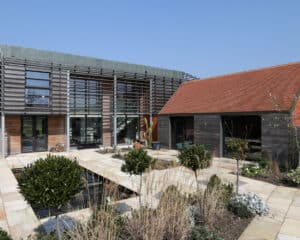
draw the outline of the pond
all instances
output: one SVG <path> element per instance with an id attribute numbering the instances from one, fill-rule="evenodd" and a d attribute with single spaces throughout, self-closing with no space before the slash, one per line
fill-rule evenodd
<path id="1" fill-rule="evenodd" d="M 106 201 L 116 201 L 133 197 L 137 196 L 137 193 L 132 191 L 109 180 L 88 170 L 83 168 L 82 178 L 84 183 L 82 188 L 80 192 L 71 200 L 66 204 L 62 206 L 60 210 L 56 210 L 52 209 L 39 207 L 37 206 L 31 205 L 36 215 L 40 218 L 44 218 L 56 215 L 57 213 L 61 214 L 77 210 L 99 205 Z M 17 169 L 12 169 L 13 172 L 17 180 L 22 170 L 22 167 Z"/>

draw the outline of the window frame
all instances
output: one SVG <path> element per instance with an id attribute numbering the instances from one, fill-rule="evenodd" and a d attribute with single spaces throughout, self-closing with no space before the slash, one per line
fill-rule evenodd
<path id="1" fill-rule="evenodd" d="M 51 99 L 51 73 L 49 72 L 26 70 L 25 75 L 25 103 L 26 107 L 31 107 L 48 108 L 51 104 L 50 105 Z M 44 82 L 48 82 L 48 86 L 28 85 L 28 80 L 39 81 Z M 33 103 L 29 103 L 30 97 L 40 99 L 48 99 L 46 104 L 40 103 L 35 103 L 33 99 Z M 28 72 L 29 73 L 38 74 L 44 75 L 43 74 L 48 75 L 48 79 L 44 78 L 40 78 L 29 76 Z M 48 94 L 39 94 L 27 93 L 31 90 L 36 90 L 47 91 L 48 89 Z"/>

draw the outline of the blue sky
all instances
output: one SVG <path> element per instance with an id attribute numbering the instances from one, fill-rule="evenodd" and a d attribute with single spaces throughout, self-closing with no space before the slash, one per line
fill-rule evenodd
<path id="1" fill-rule="evenodd" d="M 201 77 L 206 77 L 296 61 L 300 61 L 300 0 L 235 0 L 186 1 L 178 0 L 154 0 L 144 1 L 140 0 L 80 1 L 53 0 L 49 1 L 30 1 L 10 0 L 1 2 L 0 27 L 0 43 L 50 50 L 66 52 L 76 54 L 149 65 L 185 71 Z"/>

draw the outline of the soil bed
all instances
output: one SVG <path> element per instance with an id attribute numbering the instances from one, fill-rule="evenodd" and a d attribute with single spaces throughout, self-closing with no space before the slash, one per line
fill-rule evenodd
<path id="1" fill-rule="evenodd" d="M 298 186 L 295 184 L 294 184 L 287 179 L 287 177 L 286 173 L 281 173 L 277 176 L 271 174 L 267 176 L 262 176 L 258 175 L 253 177 L 243 176 L 244 177 L 269 183 L 279 186 L 292 187 L 296 188 L 300 188 L 300 186 Z"/>
<path id="2" fill-rule="evenodd" d="M 216 223 L 215 223 L 217 234 L 220 237 L 225 240 L 235 240 L 239 239 L 239 238 L 243 232 L 247 227 L 254 217 L 249 218 L 245 218 L 243 219 L 238 217 L 226 209 L 223 215 L 223 216 L 218 218 Z"/>

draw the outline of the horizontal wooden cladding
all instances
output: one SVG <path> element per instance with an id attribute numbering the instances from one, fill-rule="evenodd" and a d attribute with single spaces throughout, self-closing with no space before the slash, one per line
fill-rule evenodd
<path id="1" fill-rule="evenodd" d="M 169 116 L 158 116 L 158 123 L 157 128 L 158 136 L 158 140 L 164 147 L 169 148 L 171 147 L 171 131 L 170 120 Z"/>
<path id="2" fill-rule="evenodd" d="M 270 113 L 268 114 L 262 114 L 262 131 L 261 135 L 262 147 L 262 151 L 268 154 L 268 158 L 269 157 L 276 161 L 283 162 L 288 158 L 289 133 L 289 128 L 290 118 L 289 114 L 279 113 Z"/>
<path id="3" fill-rule="evenodd" d="M 20 61 L 4 60 L 4 72 L 3 76 L 4 80 L 4 91 L 3 95 L 4 107 L 4 111 L 8 113 L 20 114 L 27 113 L 32 113 L 40 112 L 45 113 L 50 112 L 48 113 L 54 114 L 52 113 L 62 114 L 66 113 L 67 105 L 67 99 L 66 95 L 67 89 L 67 72 L 62 72 L 60 68 L 55 68 L 51 65 L 45 66 L 32 66 L 26 61 Z M 50 88 L 49 86 L 50 96 L 49 103 L 48 107 L 41 106 L 27 107 L 25 104 L 26 75 L 26 71 L 31 71 L 50 72 Z"/>
<path id="4" fill-rule="evenodd" d="M 211 149 L 214 156 L 220 156 L 221 127 L 220 129 L 221 120 L 219 115 L 195 115 L 194 118 L 194 142 L 198 144 L 201 144 L 208 145 Z"/>
<path id="5" fill-rule="evenodd" d="M 100 81 L 101 85 L 99 91 L 95 93 L 92 91 L 88 93 L 88 97 L 93 98 L 100 98 L 93 108 L 79 109 L 81 113 L 92 113 L 104 115 L 112 113 L 114 108 L 114 83 L 114 75 L 117 76 L 118 85 L 134 86 L 135 91 L 117 91 L 117 112 L 124 114 L 149 114 L 151 109 L 154 114 L 158 113 L 173 94 L 181 83 L 183 79 L 166 78 L 162 76 L 151 76 L 146 73 L 140 74 L 124 72 L 117 72 L 112 69 L 92 68 L 84 66 L 76 66 L 66 65 L 21 59 L 11 58 L 4 58 L 5 69 L 4 74 L 4 93 L 2 101 L 5 103 L 4 110 L 9 113 L 30 113 L 34 114 L 40 110 L 40 112 L 54 114 L 65 114 L 67 110 L 67 72 L 70 71 L 70 79 L 76 79 Z M 50 98 L 49 107 L 25 107 L 26 70 L 50 73 Z M 71 99 L 75 94 L 70 88 L 70 112 L 75 113 L 79 113 Z M 152 96 L 150 96 L 150 82 L 152 82 Z M 76 98 L 81 98 L 80 93 Z"/>
<path id="6" fill-rule="evenodd" d="M 7 111 L 11 110 L 16 111 L 24 111 L 24 107 L 25 107 L 24 103 L 25 93 L 25 67 L 5 64 L 4 67 L 4 76 L 3 74 L 4 80 L 4 110 Z"/>

